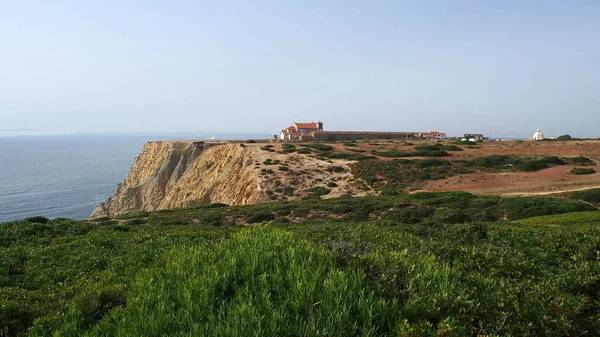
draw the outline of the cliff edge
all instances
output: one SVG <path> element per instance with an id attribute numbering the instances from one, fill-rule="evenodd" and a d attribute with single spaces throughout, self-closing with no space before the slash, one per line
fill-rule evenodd
<path id="1" fill-rule="evenodd" d="M 126 179 L 118 185 L 116 191 L 109 199 L 95 207 L 90 218 L 105 217 L 113 217 L 120 214 L 142 211 L 148 211 L 184 207 L 197 204 L 222 203 L 233 205 L 251 204 L 260 201 L 261 197 L 260 179 L 256 171 L 252 170 L 252 150 L 243 145 L 230 143 L 218 144 L 198 142 L 172 141 L 146 142 L 140 155 L 136 157 Z"/>

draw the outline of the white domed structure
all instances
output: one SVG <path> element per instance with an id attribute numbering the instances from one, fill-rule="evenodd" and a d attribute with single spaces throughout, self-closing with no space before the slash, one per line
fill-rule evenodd
<path id="1" fill-rule="evenodd" d="M 538 130 L 533 134 L 533 140 L 540 141 L 538 140 L 543 140 L 544 138 L 543 134 L 540 129 L 536 129 Z"/>

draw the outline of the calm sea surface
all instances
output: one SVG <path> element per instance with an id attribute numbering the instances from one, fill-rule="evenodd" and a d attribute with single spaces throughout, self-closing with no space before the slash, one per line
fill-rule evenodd
<path id="1" fill-rule="evenodd" d="M 96 204 L 105 200 L 114 192 L 116 185 L 125 178 L 134 158 L 140 153 L 144 143 L 151 140 L 174 139 L 206 139 L 212 136 L 197 134 L 133 134 L 131 135 L 91 135 L 0 137 L 0 222 L 16 220 L 35 215 L 42 215 L 50 218 L 65 217 L 76 219 L 83 219 L 89 216 Z M 236 139 L 267 138 L 259 135 L 215 135 L 220 139 Z"/>

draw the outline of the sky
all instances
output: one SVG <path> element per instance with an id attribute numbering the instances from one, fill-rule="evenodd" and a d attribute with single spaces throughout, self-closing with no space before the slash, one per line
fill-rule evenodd
<path id="1" fill-rule="evenodd" d="M 539 127 L 548 136 L 600 137 L 600 0 L 558 1 L 473 1 L 352 1 L 312 0 L 292 1 L 109 1 L 0 1 L 0 135 L 5 132 L 34 134 L 149 132 L 202 132 L 275 134 L 295 122 L 323 121 L 325 130 L 396 131 L 442 131 L 452 135 L 480 133 L 494 137 L 530 136 Z"/>

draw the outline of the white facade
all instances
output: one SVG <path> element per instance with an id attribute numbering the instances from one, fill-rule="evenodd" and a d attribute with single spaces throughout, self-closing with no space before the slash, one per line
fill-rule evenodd
<path id="1" fill-rule="evenodd" d="M 540 129 L 537 129 L 537 130 L 533 135 L 532 139 L 536 141 L 543 140 L 544 138 L 543 134 Z"/>

